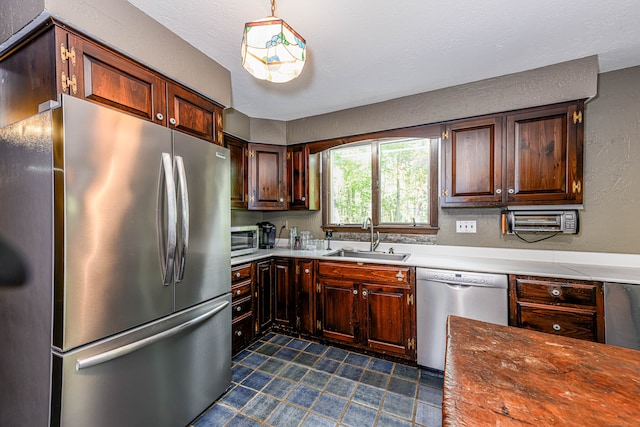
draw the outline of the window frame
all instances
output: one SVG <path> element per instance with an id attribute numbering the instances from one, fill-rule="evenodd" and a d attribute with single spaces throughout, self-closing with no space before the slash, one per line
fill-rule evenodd
<path id="1" fill-rule="evenodd" d="M 403 224 L 380 223 L 381 215 L 379 184 L 380 179 L 379 162 L 379 143 L 392 139 L 413 138 L 437 139 L 441 138 L 441 125 L 423 125 L 414 127 L 375 132 L 342 138 L 327 140 L 310 144 L 311 152 L 322 152 L 322 230 L 329 229 L 340 232 L 366 233 L 359 224 L 333 224 L 329 223 L 331 168 L 329 158 L 329 149 L 345 145 L 378 142 L 372 146 L 372 220 L 376 231 L 403 234 L 436 234 L 438 230 L 438 176 L 439 143 L 432 140 L 430 150 L 429 181 L 429 223 Z"/>

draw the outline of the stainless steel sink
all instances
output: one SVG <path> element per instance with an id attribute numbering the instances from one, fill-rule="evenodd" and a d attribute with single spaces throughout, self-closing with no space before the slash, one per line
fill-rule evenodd
<path id="1" fill-rule="evenodd" d="M 400 261 L 404 261 L 410 257 L 410 254 L 406 253 L 388 253 L 380 252 L 358 251 L 342 250 L 338 250 L 338 251 L 327 254 L 324 256 L 331 257 L 344 257 L 366 259 L 379 260 Z"/>

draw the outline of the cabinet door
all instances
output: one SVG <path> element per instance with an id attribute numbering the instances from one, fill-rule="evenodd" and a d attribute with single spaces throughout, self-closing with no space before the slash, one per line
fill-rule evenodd
<path id="1" fill-rule="evenodd" d="M 319 174 L 320 162 L 320 154 L 311 155 L 307 145 L 298 145 L 288 147 L 287 155 L 288 175 L 289 210 L 318 210 L 320 207 L 320 178 Z"/>
<path id="2" fill-rule="evenodd" d="M 354 282 L 348 281 L 343 281 L 324 278 L 320 279 L 321 293 L 317 309 L 320 332 L 319 333 L 322 337 L 352 344 L 358 342 L 359 329 L 357 313 L 359 294 L 358 286 Z"/>
<path id="3" fill-rule="evenodd" d="M 275 303 L 276 307 L 274 319 L 278 324 L 291 327 L 295 327 L 295 299 L 293 293 L 293 287 L 290 260 L 285 258 L 280 258 L 275 260 Z"/>
<path id="4" fill-rule="evenodd" d="M 274 279 L 273 268 L 273 261 L 269 260 L 256 263 L 257 312 L 255 316 L 257 321 L 256 328 L 257 332 L 263 332 L 271 326 L 274 316 L 274 294 L 273 283 Z"/>
<path id="5" fill-rule="evenodd" d="M 167 111 L 169 127 L 194 136 L 203 139 L 222 145 L 223 141 L 222 128 L 222 108 L 207 99 L 176 84 L 168 82 L 167 87 Z"/>
<path id="6" fill-rule="evenodd" d="M 249 198 L 248 205 L 249 209 L 262 210 L 284 210 L 287 208 L 286 191 L 286 146 L 282 146 L 263 144 L 249 144 L 249 163 L 248 167 L 249 177 Z"/>
<path id="7" fill-rule="evenodd" d="M 582 102 L 534 109 L 520 113 L 507 115 L 507 199 L 508 203 L 527 202 L 561 202 L 580 203 L 582 199 Z"/>
<path id="8" fill-rule="evenodd" d="M 298 292 L 297 303 L 299 320 L 298 328 L 300 332 L 314 334 L 315 332 L 315 296 L 316 292 L 314 268 L 314 261 L 307 259 L 296 260 L 296 288 Z"/>
<path id="9" fill-rule="evenodd" d="M 361 296 L 362 304 L 361 316 L 362 320 L 361 328 L 363 332 L 363 344 L 373 350 L 404 357 L 412 357 L 416 354 L 412 331 L 412 300 L 409 288 L 405 287 L 363 283 Z"/>
<path id="10" fill-rule="evenodd" d="M 70 60 L 69 77 L 72 83 L 75 77 L 75 86 L 71 84 L 66 92 L 77 97 L 92 101 L 162 125 L 167 125 L 165 114 L 166 108 L 165 81 L 158 75 L 134 63 L 115 53 L 75 35 L 68 34 L 68 48 L 75 50 L 75 61 Z"/>
<path id="11" fill-rule="evenodd" d="M 229 149 L 230 153 L 230 183 L 231 209 L 247 209 L 248 205 L 248 182 L 247 178 L 248 172 L 248 144 L 247 142 L 229 135 L 224 135 L 225 147 Z"/>
<path id="12" fill-rule="evenodd" d="M 503 170 L 502 117 L 489 118 L 465 121 L 448 124 L 445 129 L 442 142 L 443 152 L 443 185 L 441 201 L 442 206 L 454 206 L 497 205 L 501 204 L 503 197 Z"/>

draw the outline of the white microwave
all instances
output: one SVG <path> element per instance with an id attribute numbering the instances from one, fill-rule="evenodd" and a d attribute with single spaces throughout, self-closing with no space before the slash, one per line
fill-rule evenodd
<path id="1" fill-rule="evenodd" d="M 251 226 L 237 226 L 231 227 L 231 257 L 245 255 L 257 252 L 259 243 L 258 232 L 258 225 L 253 225 Z"/>

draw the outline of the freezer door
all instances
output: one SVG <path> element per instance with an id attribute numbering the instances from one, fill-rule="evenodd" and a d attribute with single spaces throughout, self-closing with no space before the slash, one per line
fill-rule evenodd
<path id="1" fill-rule="evenodd" d="M 168 427 L 185 426 L 216 400 L 231 383 L 231 296 L 227 295 L 124 334 L 63 355 L 53 354 L 54 395 L 52 405 L 52 425 L 74 426 L 113 427 L 141 426 Z"/>
<path id="2" fill-rule="evenodd" d="M 230 292 L 230 198 L 229 153 L 227 149 L 181 133 L 173 132 L 178 206 L 178 244 L 176 264 L 175 309 L 180 310 L 225 293 Z"/>
<path id="3" fill-rule="evenodd" d="M 166 213 L 167 187 L 163 183 L 172 179 L 172 161 L 171 130 L 86 101 L 64 96 L 62 109 L 54 110 L 54 118 L 58 130 L 54 144 L 55 267 L 54 345 L 64 351 L 170 314 L 173 308 L 173 287 L 170 279 L 168 286 L 163 283 L 164 262 L 167 242 Z M 168 170 L 162 165 L 163 153 L 168 160 Z M 163 242 L 159 242 L 159 236 L 164 236 Z"/>

